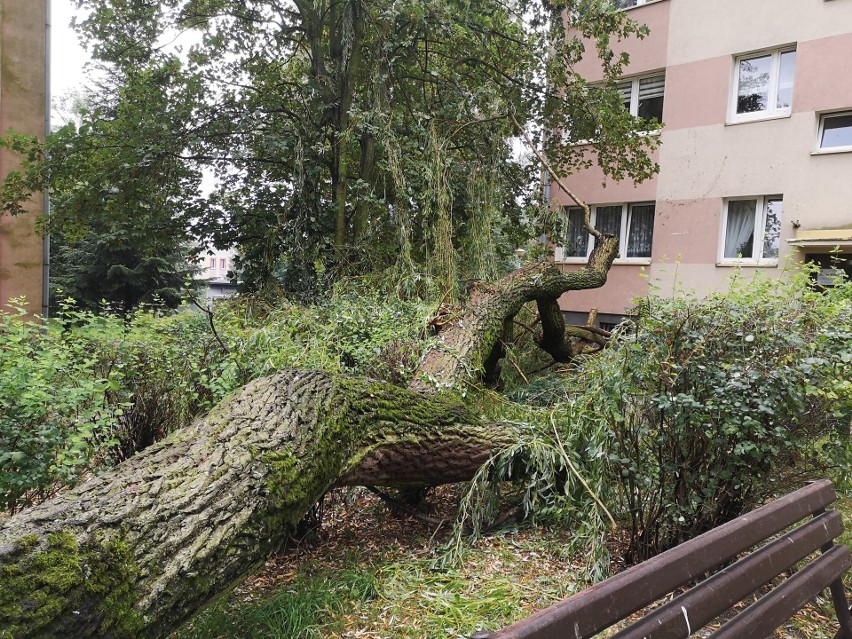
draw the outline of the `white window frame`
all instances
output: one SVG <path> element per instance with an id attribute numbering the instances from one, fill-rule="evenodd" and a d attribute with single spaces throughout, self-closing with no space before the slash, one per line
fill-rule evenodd
<path id="1" fill-rule="evenodd" d="M 815 153 L 820 154 L 824 154 L 848 152 L 852 152 L 852 145 L 839 146 L 833 147 L 823 147 L 822 143 L 825 121 L 833 117 L 852 117 L 852 110 L 843 110 L 839 111 L 827 112 L 819 114 L 819 122 L 815 147 Z"/>
<path id="2" fill-rule="evenodd" d="M 626 78 L 622 78 L 616 82 L 616 87 L 622 83 L 631 82 L 630 102 L 629 113 L 634 117 L 638 117 L 639 99 L 639 91 L 640 81 L 660 76 L 664 77 L 664 83 L 666 74 L 663 70 L 657 72 L 649 73 L 638 76 Z M 663 100 L 665 101 L 665 88 L 664 90 Z"/>
<path id="3" fill-rule="evenodd" d="M 752 52 L 736 56 L 734 60 L 732 82 L 729 103 L 729 123 L 738 123 L 788 117 L 792 114 L 792 107 L 778 109 L 777 104 L 780 76 L 781 54 L 797 51 L 796 44 Z M 745 60 L 767 56 L 771 57 L 770 63 L 769 102 L 770 106 L 766 110 L 741 114 L 737 112 L 739 89 L 739 75 L 740 63 Z M 794 72 L 794 87 L 795 85 L 795 70 Z"/>
<path id="4" fill-rule="evenodd" d="M 656 224 L 656 201 L 640 201 L 636 202 L 590 205 L 590 219 L 592 226 L 596 226 L 597 208 L 606 208 L 620 206 L 621 210 L 619 241 L 619 255 L 614 262 L 618 264 L 633 264 L 646 265 L 651 263 L 651 257 L 623 257 L 627 251 L 627 243 L 629 231 L 629 214 L 632 206 L 647 206 L 651 205 L 655 207 L 654 220 Z M 571 264 L 584 264 L 588 262 L 588 258 L 595 245 L 595 239 L 592 235 L 588 238 L 586 256 L 565 256 L 561 245 L 556 252 L 556 261 Z M 576 206 L 567 206 L 566 209 L 577 208 Z"/>
<path id="5" fill-rule="evenodd" d="M 763 258 L 760 254 L 756 257 L 739 257 L 731 258 L 725 257 L 725 246 L 727 233 L 729 205 L 731 202 L 751 200 L 757 200 L 753 217 L 754 230 L 753 247 L 759 247 L 762 255 L 766 222 L 767 202 L 774 200 L 784 201 L 783 195 L 779 194 L 772 195 L 732 197 L 724 200 L 721 223 L 721 229 L 718 247 L 718 261 L 717 266 L 760 266 L 773 267 L 778 265 L 779 257 Z M 781 244 L 779 239 L 779 253 Z M 782 221 L 783 219 L 783 207 L 782 209 Z"/>
<path id="6" fill-rule="evenodd" d="M 616 10 L 621 11 L 628 11 L 637 7 L 655 3 L 661 0 L 636 0 L 636 4 L 634 4 L 628 7 L 622 7 Z"/>

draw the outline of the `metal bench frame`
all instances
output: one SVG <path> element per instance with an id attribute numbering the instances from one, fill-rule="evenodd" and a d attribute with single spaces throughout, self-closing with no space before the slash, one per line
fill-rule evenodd
<path id="1" fill-rule="evenodd" d="M 815 552 L 822 553 L 709 635 L 712 639 L 761 638 L 771 634 L 824 589 L 829 587 L 840 628 L 834 639 L 852 639 L 852 619 L 841 576 L 852 566 L 852 557 L 847 547 L 833 542 L 844 531 L 840 513 L 825 508 L 837 499 L 832 482 L 822 479 L 654 557 L 493 634 L 477 633 L 475 639 L 588 639 L 686 585 L 703 580 L 670 601 L 654 609 L 614 635 L 611 639 L 685 639 Z M 730 561 L 804 519 L 799 526 L 784 533 L 730 565 Z"/>

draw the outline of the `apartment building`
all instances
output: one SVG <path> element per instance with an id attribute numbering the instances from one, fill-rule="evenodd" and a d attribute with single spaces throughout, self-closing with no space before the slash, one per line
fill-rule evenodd
<path id="1" fill-rule="evenodd" d="M 47 41 L 46 32 L 48 0 L 0 0 L 0 134 L 4 134 L 11 128 L 18 132 L 43 136 L 46 129 L 47 69 L 46 57 Z M 35 232 L 35 220 L 44 210 L 44 198 L 39 195 L 26 204 L 28 213 L 14 218 L 7 216 L 0 217 L 0 310 L 4 310 L 8 299 L 26 297 L 28 311 L 39 314 L 46 310 L 46 241 Z M 18 166 L 19 159 L 13 154 L 0 150 L 0 180 Z"/>
<path id="2" fill-rule="evenodd" d="M 198 278 L 206 287 L 204 294 L 205 299 L 209 302 L 213 300 L 228 298 L 236 294 L 237 290 L 237 285 L 232 276 L 235 269 L 235 251 L 231 249 L 225 250 L 213 250 L 198 257 L 197 263 L 199 270 Z"/>
<path id="3" fill-rule="evenodd" d="M 609 180 L 594 168 L 566 177 L 565 182 L 592 206 L 593 222 L 600 230 L 621 236 L 621 252 L 603 289 L 565 294 L 559 303 L 572 320 L 579 320 L 595 307 L 603 324 L 615 321 L 629 309 L 633 298 L 646 294 L 651 284 L 664 294 L 678 286 L 704 293 L 724 288 L 734 266 L 746 274 L 780 275 L 788 261 L 814 260 L 826 269 L 823 276 L 830 280 L 833 251 L 852 258 L 852 1 L 841 0 L 617 0 L 630 17 L 650 27 L 650 37 L 622 44 L 632 60 L 620 86 L 625 105 L 635 116 L 660 118 L 664 125 L 656 158 L 661 170 L 655 178 L 639 184 Z M 566 245 L 557 249 L 555 258 L 567 269 L 582 268 L 593 241 L 577 227 L 579 214 L 565 194 L 554 187 L 550 201 L 565 208 L 568 229 Z M 580 70 L 592 82 L 603 77 L 595 60 L 586 60 Z"/>

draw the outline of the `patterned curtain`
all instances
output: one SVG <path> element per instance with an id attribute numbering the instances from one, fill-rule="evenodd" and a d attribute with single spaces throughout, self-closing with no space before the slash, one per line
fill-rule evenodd
<path id="1" fill-rule="evenodd" d="M 628 222 L 627 257 L 638 257 L 642 258 L 651 257 L 653 234 L 655 205 L 634 205 L 630 207 Z"/>
<path id="2" fill-rule="evenodd" d="M 567 217 L 568 221 L 567 228 L 565 235 L 565 244 L 563 248 L 563 257 L 586 257 L 588 250 L 588 242 L 589 236 L 584 227 L 584 214 L 582 209 L 577 207 L 568 208 Z"/>

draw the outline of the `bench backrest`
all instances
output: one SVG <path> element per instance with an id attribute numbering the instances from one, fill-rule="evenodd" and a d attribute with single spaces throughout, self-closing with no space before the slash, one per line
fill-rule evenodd
<path id="1" fill-rule="evenodd" d="M 613 639 L 663 639 L 686 638 L 816 551 L 822 554 L 725 624 L 711 636 L 717 639 L 767 636 L 822 590 L 830 586 L 841 629 L 836 636 L 852 639 L 852 621 L 840 577 L 852 566 L 852 557 L 846 547 L 834 545 L 833 540 L 843 532 L 843 524 L 838 512 L 825 510 L 836 498 L 832 482 L 823 479 L 714 529 L 551 606 L 492 635 L 487 639 L 588 639 L 676 590 L 700 579 L 704 580 L 614 635 Z M 797 528 L 790 530 L 706 579 L 707 574 L 727 564 L 741 554 L 805 519 Z"/>

